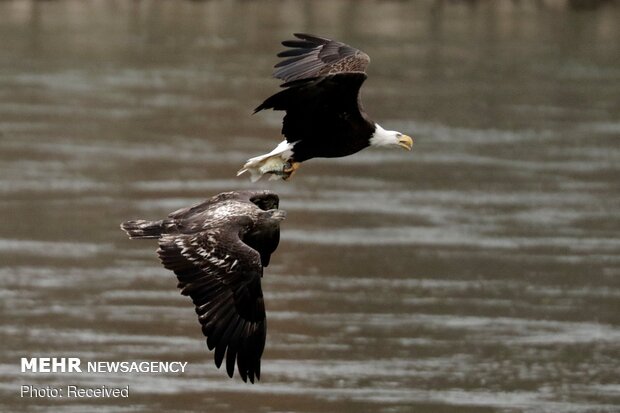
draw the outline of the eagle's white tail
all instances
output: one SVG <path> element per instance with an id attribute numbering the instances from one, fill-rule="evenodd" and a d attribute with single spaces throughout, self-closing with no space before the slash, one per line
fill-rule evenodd
<path id="1" fill-rule="evenodd" d="M 251 181 L 255 182 L 261 178 L 264 174 L 270 173 L 271 175 L 269 179 L 274 180 L 280 179 L 284 176 L 282 174 L 284 167 L 288 160 L 292 155 L 293 144 L 290 143 L 284 140 L 273 150 L 270 153 L 251 158 L 246 162 L 242 168 L 237 172 L 237 176 L 239 176 L 246 172 L 249 172 Z"/>

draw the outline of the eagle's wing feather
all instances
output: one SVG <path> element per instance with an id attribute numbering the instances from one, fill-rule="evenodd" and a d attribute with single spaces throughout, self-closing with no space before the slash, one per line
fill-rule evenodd
<path id="1" fill-rule="evenodd" d="M 160 239 L 158 253 L 163 265 L 177 275 L 182 294 L 190 296 L 196 307 L 196 311 L 210 350 L 215 349 L 215 363 L 219 368 L 226 354 L 226 367 L 228 375 L 232 378 L 236 359 L 239 373 L 245 382 L 248 377 L 252 383 L 255 377 L 260 379 L 260 359 L 264 349 L 266 333 L 266 320 L 262 289 L 260 284 L 263 269 L 259 253 L 241 241 L 234 227 L 215 227 L 194 234 L 166 235 Z"/>
<path id="2" fill-rule="evenodd" d="M 290 48 L 277 55 L 288 58 L 276 64 L 274 69 L 273 76 L 286 82 L 317 77 L 323 75 L 347 72 L 365 72 L 370 60 L 367 54 L 346 44 L 333 40 L 307 34 L 295 33 L 294 36 L 301 40 L 290 40 L 282 42 L 283 45 Z"/>
<path id="3" fill-rule="evenodd" d="M 217 208 L 223 201 L 232 200 L 255 203 L 261 210 L 277 209 L 279 204 L 279 199 L 278 195 L 268 190 L 258 191 L 246 190 L 248 191 L 237 191 L 225 192 L 212 197 L 207 200 L 191 206 L 180 209 L 169 214 L 167 218 L 182 219 L 189 217 L 194 216 L 211 208 Z"/>
<path id="4" fill-rule="evenodd" d="M 352 72 L 350 73 L 340 73 L 317 78 L 295 81 L 289 84 L 287 88 L 265 100 L 256 110 L 270 109 L 286 111 L 282 131 L 288 142 L 292 143 L 302 140 L 314 141 L 347 136 L 346 132 L 354 121 L 366 116 L 359 99 L 359 89 L 367 77 L 366 73 Z"/>

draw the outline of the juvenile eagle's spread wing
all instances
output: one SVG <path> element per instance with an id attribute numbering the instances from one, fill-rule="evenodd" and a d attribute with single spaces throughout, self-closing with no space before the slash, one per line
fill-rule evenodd
<path id="1" fill-rule="evenodd" d="M 278 57 L 285 57 L 289 58 L 276 64 L 273 76 L 287 82 L 317 77 L 329 74 L 349 72 L 365 72 L 366 68 L 370 62 L 369 56 L 362 51 L 340 42 L 307 34 L 296 33 L 293 35 L 300 40 L 288 40 L 281 43 L 291 49 L 278 53 Z"/>
<path id="2" fill-rule="evenodd" d="M 248 378 L 253 382 L 255 377 L 260 379 L 260 359 L 264 349 L 266 334 L 266 321 L 261 282 L 263 270 L 259 253 L 241 241 L 235 228 L 219 228 L 215 227 L 195 234 L 179 235 L 166 235 L 160 239 L 158 254 L 164 266 L 176 274 L 182 294 L 192 297 L 210 351 L 215 348 L 215 364 L 220 368 L 226 352 L 226 368 L 228 375 L 232 378 L 236 358 L 239 372 L 244 381 Z"/>
<path id="3" fill-rule="evenodd" d="M 277 209 L 279 205 L 279 199 L 278 195 L 270 191 L 249 191 L 233 191 L 221 193 L 193 206 L 180 209 L 169 214 L 168 217 L 176 220 L 190 218 L 195 220 L 200 214 L 211 213 L 221 207 L 223 202 L 241 202 L 255 205 L 262 210 L 265 211 L 272 209 Z"/>

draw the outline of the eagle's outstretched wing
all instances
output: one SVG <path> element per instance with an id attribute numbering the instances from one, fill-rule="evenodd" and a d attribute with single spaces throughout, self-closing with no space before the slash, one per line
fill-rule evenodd
<path id="1" fill-rule="evenodd" d="M 284 57 L 288 58 L 275 65 L 273 76 L 287 82 L 318 77 L 323 75 L 347 72 L 364 72 L 370 61 L 369 56 L 362 51 L 340 42 L 329 39 L 307 34 L 296 33 L 293 35 L 300 40 L 289 40 L 281 43 L 290 48 L 278 54 L 278 57 Z"/>
<path id="2" fill-rule="evenodd" d="M 272 209 L 277 209 L 279 205 L 279 199 L 278 195 L 268 190 L 259 191 L 248 190 L 244 191 L 233 191 L 221 193 L 193 206 L 182 208 L 169 214 L 168 218 L 178 219 L 177 220 L 195 216 L 211 208 L 217 208 L 222 202 L 227 200 L 253 203 L 262 210 L 266 211 Z"/>
<path id="3" fill-rule="evenodd" d="M 268 98 L 256 108 L 255 112 L 267 109 L 281 110 L 286 111 L 283 121 L 282 133 L 290 143 L 301 141 L 312 142 L 320 147 L 328 148 L 338 141 L 340 146 L 357 145 L 358 140 L 366 141 L 361 146 L 367 145 L 367 137 L 373 132 L 373 128 L 361 106 L 359 90 L 368 75 L 360 72 L 348 72 L 328 75 L 316 78 L 299 80 L 291 83 L 285 84 L 286 88 Z M 296 160 L 300 162 L 306 159 L 302 154 L 302 145 L 295 148 Z"/>
<path id="4" fill-rule="evenodd" d="M 182 294 L 192 297 L 209 349 L 215 349 L 214 360 L 219 369 L 226 353 L 226 369 L 229 376 L 233 376 L 236 358 L 239 373 L 244 381 L 260 379 L 260 360 L 265 346 L 266 330 L 266 320 L 261 281 L 263 269 L 259 253 L 241 241 L 238 235 L 239 229 L 232 225 L 225 227 L 215 227 L 194 234 L 166 235 L 160 239 L 158 254 L 164 266 L 173 271 L 177 276 Z"/>

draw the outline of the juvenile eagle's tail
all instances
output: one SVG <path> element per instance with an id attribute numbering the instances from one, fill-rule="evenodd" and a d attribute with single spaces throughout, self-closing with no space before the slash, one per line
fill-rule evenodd
<path id="1" fill-rule="evenodd" d="M 164 220 L 155 221 L 139 220 L 130 220 L 122 223 L 120 227 L 132 239 L 151 239 L 160 237 L 164 228 Z"/>

